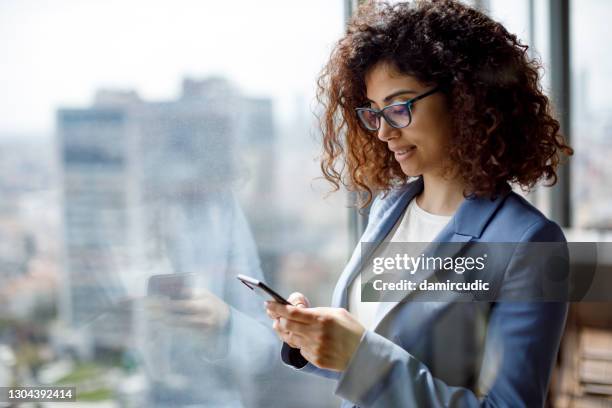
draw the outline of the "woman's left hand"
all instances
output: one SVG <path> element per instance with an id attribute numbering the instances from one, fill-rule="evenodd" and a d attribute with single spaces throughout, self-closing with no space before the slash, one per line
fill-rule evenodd
<path id="1" fill-rule="evenodd" d="M 357 349 L 365 329 L 346 309 L 325 307 L 309 308 L 291 306 L 269 301 L 266 306 L 269 315 L 276 315 L 281 316 L 276 323 L 287 338 L 283 341 L 296 345 L 305 359 L 320 368 L 341 371 L 345 370 L 350 360 Z"/>

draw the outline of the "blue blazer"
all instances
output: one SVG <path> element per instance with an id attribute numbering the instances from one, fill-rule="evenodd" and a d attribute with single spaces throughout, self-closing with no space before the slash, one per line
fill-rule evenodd
<path id="1" fill-rule="evenodd" d="M 409 297 L 400 303 L 381 303 L 373 330 L 366 330 L 356 351 L 344 372 L 338 372 L 321 369 L 306 361 L 298 351 L 284 343 L 281 352 L 282 361 L 298 370 L 334 379 L 337 383 L 335 394 L 342 398 L 342 407 L 535 407 L 543 407 L 552 370 L 567 316 L 568 302 L 455 302 L 451 300 L 443 302 L 410 301 Z M 508 192 L 493 200 L 482 198 L 466 198 L 449 222 L 437 236 L 434 242 L 566 242 L 562 230 L 517 193 Z M 408 204 L 423 188 L 423 178 L 419 178 L 391 191 L 384 199 L 378 196 L 372 204 L 367 227 L 360 242 L 382 242 L 398 220 Z M 529 279 L 541 272 L 542 264 L 527 262 L 518 254 L 514 254 L 507 260 L 499 260 L 499 269 L 503 275 L 502 289 L 529 290 L 533 283 Z M 331 307 L 348 308 L 348 287 L 360 271 L 362 245 L 357 245 L 334 290 Z"/>

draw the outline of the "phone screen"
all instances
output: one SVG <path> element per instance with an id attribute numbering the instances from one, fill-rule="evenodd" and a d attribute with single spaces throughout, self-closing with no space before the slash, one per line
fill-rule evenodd
<path id="1" fill-rule="evenodd" d="M 187 295 L 186 291 L 191 288 L 193 288 L 195 277 L 195 273 L 183 273 L 179 274 L 167 274 L 151 276 L 148 280 L 147 289 L 147 294 L 151 296 L 160 296 L 169 298 L 175 300 L 180 299 L 184 299 Z"/>

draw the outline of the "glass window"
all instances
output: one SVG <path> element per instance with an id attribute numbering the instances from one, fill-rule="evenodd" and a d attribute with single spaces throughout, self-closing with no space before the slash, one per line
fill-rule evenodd
<path id="1" fill-rule="evenodd" d="M 498 0 L 471 0 L 466 2 L 483 10 L 494 19 L 502 23 L 509 32 L 516 34 L 521 42 L 528 45 L 530 56 L 538 60 L 542 67 L 540 71 L 541 78 L 540 82 L 545 93 L 550 97 L 551 93 L 550 72 L 552 68 L 550 64 L 550 23 L 548 3 L 544 1 L 524 0 L 509 2 Z M 536 206 L 547 216 L 552 216 L 551 207 L 551 192 L 550 188 L 539 186 L 529 193 L 525 193 L 519 187 L 513 190 L 522 195 Z"/>
<path id="2" fill-rule="evenodd" d="M 612 150 L 612 96 L 609 91 L 612 85 L 612 59 L 603 46 L 612 42 L 612 33 L 609 29 L 609 17 L 612 12 L 612 4 L 604 0 L 588 0 L 584 1 L 571 1 L 571 92 L 572 142 L 575 152 L 572 169 L 572 195 L 571 200 L 575 227 L 589 229 L 612 229 L 612 215 L 610 203 L 612 191 L 609 181 L 612 174 L 608 156 Z"/>
<path id="3" fill-rule="evenodd" d="M 47 3 L 25 0 L 0 3 L 0 47 L 3 63 L 0 126 L 0 311 L 0 385 L 76 385 L 80 402 L 106 402 L 105 406 L 190 407 L 338 406 L 330 381 L 300 374 L 280 364 L 280 346 L 260 300 L 235 278 L 239 272 L 265 281 L 284 295 L 300 290 L 316 305 L 328 305 L 334 284 L 347 259 L 349 246 L 346 195 L 340 192 L 323 199 L 330 186 L 314 178 L 319 176 L 317 130 L 313 112 L 316 77 L 343 29 L 343 1 L 177 2 L 61 0 Z"/>

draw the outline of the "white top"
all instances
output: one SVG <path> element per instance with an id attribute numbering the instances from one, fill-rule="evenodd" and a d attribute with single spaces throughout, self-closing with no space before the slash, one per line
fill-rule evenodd
<path id="1" fill-rule="evenodd" d="M 443 216 L 429 213 L 419 207 L 415 199 L 412 199 L 402 216 L 388 235 L 383 242 L 405 242 L 428 243 L 432 241 L 450 220 L 453 216 Z M 348 304 L 348 309 L 360 322 L 367 329 L 374 329 L 373 325 L 377 310 L 381 302 L 361 302 L 361 270 L 349 287 Z M 420 248 L 416 246 L 411 246 L 409 249 L 419 253 L 426 248 Z M 413 256 L 419 256 L 416 252 Z M 377 256 L 381 255 L 379 250 Z"/>

